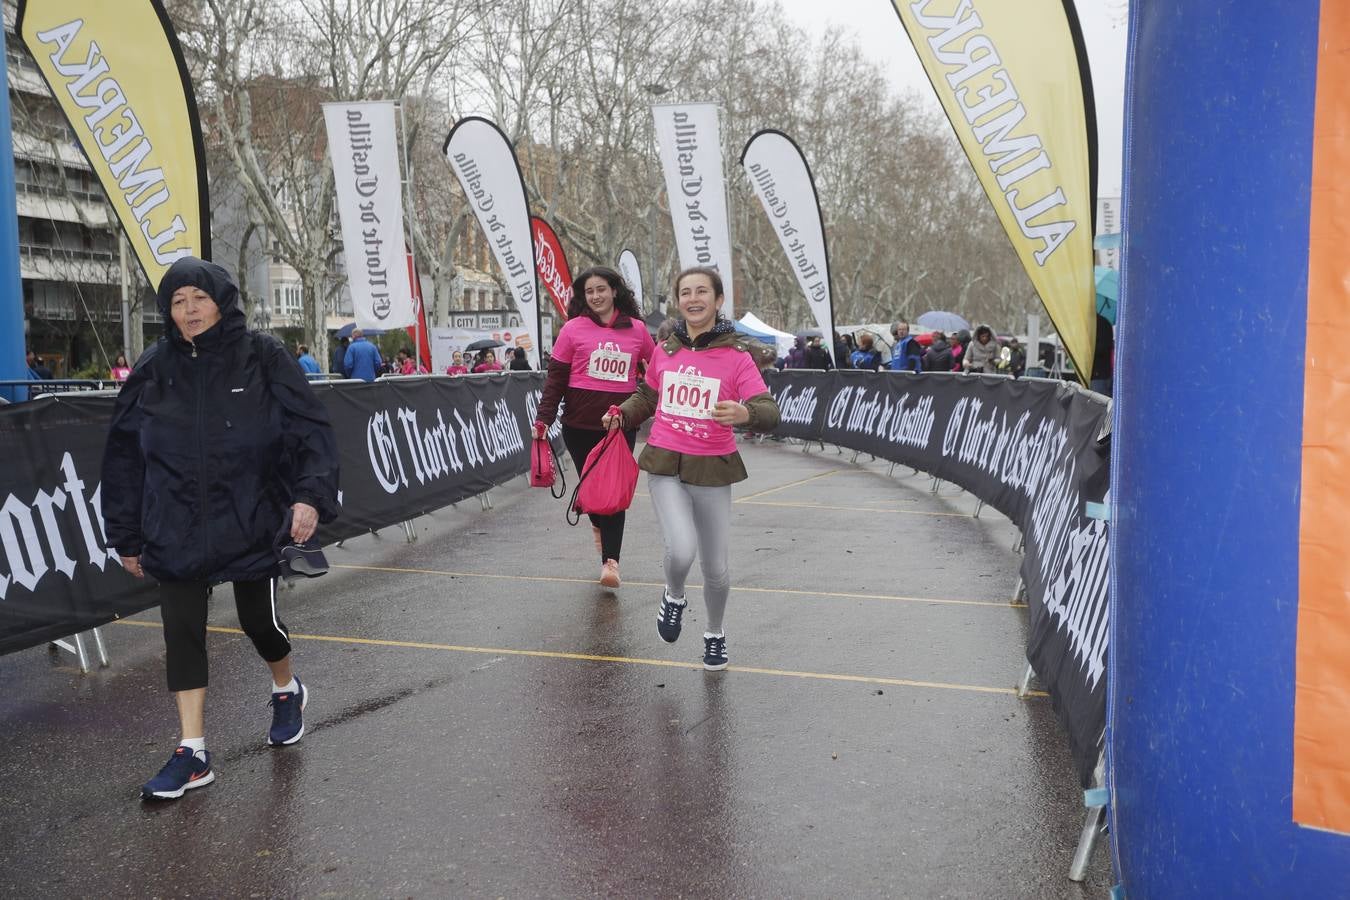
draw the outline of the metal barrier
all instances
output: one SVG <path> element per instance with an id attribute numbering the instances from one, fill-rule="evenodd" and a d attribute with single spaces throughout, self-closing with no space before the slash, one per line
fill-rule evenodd
<path id="1" fill-rule="evenodd" d="M 0 392 L 10 388 L 15 399 L 11 402 L 21 402 L 25 399 L 31 400 L 43 395 L 79 392 L 114 391 L 120 389 L 122 382 L 112 379 L 50 379 L 48 380 L 0 380 Z M 18 398 L 24 388 L 28 391 L 26 398 Z"/>

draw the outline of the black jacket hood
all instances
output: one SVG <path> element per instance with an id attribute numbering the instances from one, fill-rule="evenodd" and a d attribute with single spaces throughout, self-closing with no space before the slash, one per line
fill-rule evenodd
<path id="1" fill-rule="evenodd" d="M 238 286 L 229 272 L 223 267 L 215 263 L 189 256 L 176 260 L 161 279 L 157 294 L 157 303 L 164 322 L 166 337 L 182 339 L 171 315 L 171 299 L 176 290 L 184 286 L 199 287 L 213 299 L 221 313 L 221 322 L 198 337 L 198 341 L 212 334 L 230 335 L 242 333 L 246 330 L 246 321 L 240 302 Z"/>

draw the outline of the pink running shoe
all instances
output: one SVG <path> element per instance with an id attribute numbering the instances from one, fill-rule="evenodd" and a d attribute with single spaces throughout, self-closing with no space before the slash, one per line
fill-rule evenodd
<path id="1" fill-rule="evenodd" d="M 605 587 L 613 589 L 620 587 L 621 583 L 618 562 L 612 559 L 607 559 L 603 565 L 600 580 L 600 584 Z"/>

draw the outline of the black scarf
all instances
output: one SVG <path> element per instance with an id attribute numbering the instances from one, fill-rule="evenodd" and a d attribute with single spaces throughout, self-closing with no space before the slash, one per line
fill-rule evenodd
<path id="1" fill-rule="evenodd" d="M 735 327 L 727 318 L 719 313 L 716 318 L 711 329 L 694 339 L 690 338 L 686 321 L 682 319 L 678 321 L 674 333 L 681 343 L 693 349 L 702 349 L 706 347 L 718 336 L 735 332 Z"/>

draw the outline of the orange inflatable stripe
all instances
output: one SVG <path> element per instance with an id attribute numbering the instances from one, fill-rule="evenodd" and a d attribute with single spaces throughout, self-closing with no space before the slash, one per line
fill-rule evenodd
<path id="1" fill-rule="evenodd" d="M 1350 548 L 1345 545 L 1350 532 L 1350 356 L 1344 350 L 1344 336 L 1350 333 L 1350 190 L 1350 2 L 1323 0 L 1321 7 L 1314 130 L 1307 321 L 1307 352 L 1304 401 L 1293 779 L 1293 819 L 1301 825 L 1350 833 Z"/>

